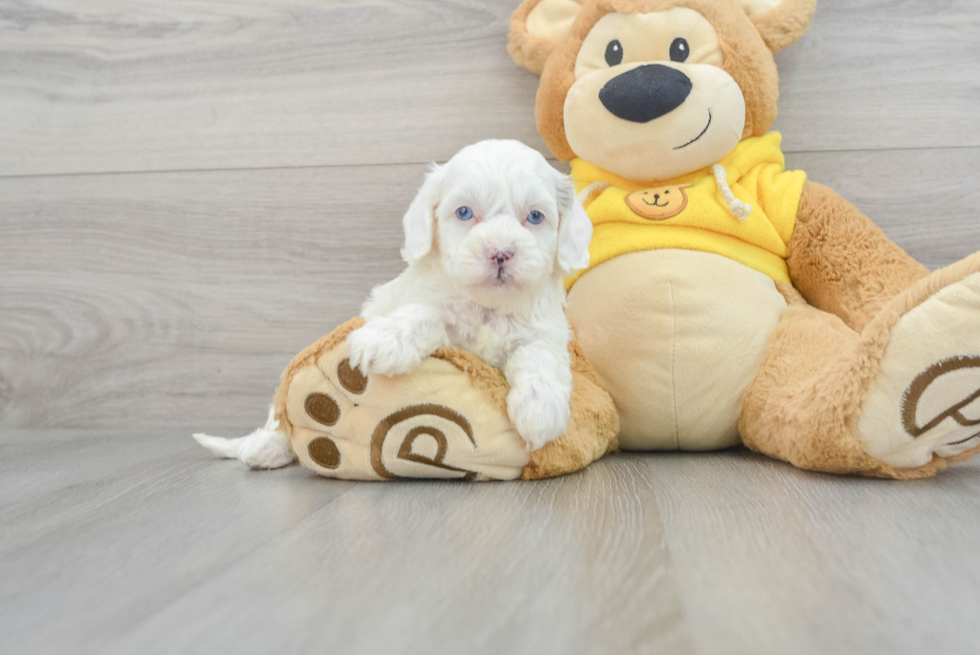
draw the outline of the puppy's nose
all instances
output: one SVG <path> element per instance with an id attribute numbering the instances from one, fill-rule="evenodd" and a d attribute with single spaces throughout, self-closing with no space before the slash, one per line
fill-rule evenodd
<path id="1" fill-rule="evenodd" d="M 610 80 L 599 93 L 599 98 L 603 105 L 614 115 L 622 119 L 639 123 L 646 123 L 667 114 L 683 104 L 692 91 L 693 86 L 689 77 L 679 70 L 659 64 L 650 64 L 637 67 Z"/>
<path id="2" fill-rule="evenodd" d="M 490 253 L 490 259 L 494 262 L 499 266 L 503 265 L 507 261 L 511 259 L 514 254 L 514 250 L 498 250 Z"/>

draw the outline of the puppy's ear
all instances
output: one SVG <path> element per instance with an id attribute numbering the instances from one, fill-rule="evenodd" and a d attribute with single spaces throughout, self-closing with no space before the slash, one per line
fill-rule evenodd
<path id="1" fill-rule="evenodd" d="M 771 52 L 778 52 L 801 38 L 808 28 L 816 9 L 816 0 L 738 0 L 757 28 Z"/>
<path id="2" fill-rule="evenodd" d="M 443 169 L 433 164 L 428 173 L 423 184 L 403 217 L 403 223 L 405 238 L 404 246 L 401 251 L 402 258 L 409 264 L 414 264 L 427 255 L 431 250 L 433 244 L 435 225 L 435 209 L 439 204 L 442 191 Z"/>
<path id="3" fill-rule="evenodd" d="M 582 204 L 577 200 L 573 183 L 568 176 L 560 175 L 557 196 L 560 218 L 559 216 L 557 263 L 564 275 L 589 267 L 589 248 L 593 233 L 593 225 Z"/>
<path id="4" fill-rule="evenodd" d="M 582 8 L 582 0 L 525 0 L 512 15 L 510 28 L 508 50 L 515 62 L 533 73 L 540 75 L 550 54 L 568 33 L 571 27 Z"/>

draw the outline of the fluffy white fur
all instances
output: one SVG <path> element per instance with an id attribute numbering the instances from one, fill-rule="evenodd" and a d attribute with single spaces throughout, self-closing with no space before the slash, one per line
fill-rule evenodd
<path id="1" fill-rule="evenodd" d="M 451 345 L 468 350 L 504 372 L 509 384 L 508 414 L 530 449 L 537 449 L 558 438 L 567 428 L 572 382 L 568 345 L 570 331 L 564 312 L 563 276 L 588 266 L 592 224 L 576 198 L 571 180 L 551 167 L 539 153 L 516 141 L 486 141 L 465 148 L 443 166 L 433 166 L 404 217 L 405 244 L 401 254 L 409 266 L 394 280 L 375 289 L 361 311 L 367 325 L 349 335 L 346 343 L 352 364 L 368 375 L 396 375 L 410 372 L 438 348 Z M 293 461 L 284 435 L 269 425 L 241 440 L 222 440 L 195 434 L 199 442 L 220 456 L 238 458 L 256 468 L 272 468 Z M 465 206 L 473 212 L 469 220 L 461 220 L 456 211 Z M 538 225 L 528 220 L 534 211 L 544 216 Z"/>
<path id="2" fill-rule="evenodd" d="M 442 167 L 433 167 L 404 218 L 406 270 L 396 279 L 375 289 L 361 312 L 368 324 L 347 336 L 351 363 L 367 374 L 395 375 L 409 372 L 436 349 L 450 344 L 472 352 L 503 371 L 512 389 L 508 398 L 508 413 L 519 433 L 534 450 L 559 437 L 567 426 L 572 381 L 568 351 L 569 327 L 564 314 L 563 276 L 588 265 L 592 223 L 576 199 L 571 181 L 550 166 L 539 153 L 516 141 L 486 141 L 465 148 Z M 456 213 L 463 207 L 470 208 L 474 217 L 462 221 Z M 527 217 L 535 211 L 545 216 L 541 224 L 532 224 Z"/>
<path id="3" fill-rule="evenodd" d="M 202 433 L 196 433 L 192 436 L 201 445 L 222 458 L 238 459 L 250 467 L 257 469 L 271 469 L 285 467 L 294 461 L 295 457 L 290 448 L 287 436 L 278 430 L 279 424 L 274 415 L 274 407 L 270 407 L 265 426 L 244 437 L 230 439 L 206 435 Z"/>

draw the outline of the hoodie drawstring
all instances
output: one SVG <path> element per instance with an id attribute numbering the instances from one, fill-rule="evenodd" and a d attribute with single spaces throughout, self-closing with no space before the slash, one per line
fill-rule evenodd
<path id="1" fill-rule="evenodd" d="M 718 189 L 733 215 L 743 222 L 748 218 L 752 211 L 751 205 L 737 199 L 729 186 L 727 172 L 724 166 L 720 164 L 714 164 L 712 169 Z"/>
<path id="2" fill-rule="evenodd" d="M 606 190 L 610 186 L 610 183 L 600 181 L 592 183 L 583 188 L 577 195 L 577 199 L 580 204 L 584 206 L 594 196 Z"/>

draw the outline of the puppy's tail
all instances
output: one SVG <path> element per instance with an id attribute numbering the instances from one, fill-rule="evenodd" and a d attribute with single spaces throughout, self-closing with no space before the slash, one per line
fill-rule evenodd
<path id="1" fill-rule="evenodd" d="M 279 424 L 275 418 L 274 407 L 270 407 L 268 418 L 265 426 L 244 437 L 230 439 L 197 433 L 192 436 L 200 445 L 222 458 L 237 459 L 254 469 L 273 469 L 285 467 L 296 459 L 285 433 L 278 430 Z"/>

